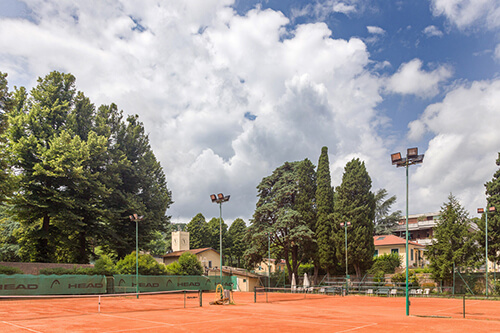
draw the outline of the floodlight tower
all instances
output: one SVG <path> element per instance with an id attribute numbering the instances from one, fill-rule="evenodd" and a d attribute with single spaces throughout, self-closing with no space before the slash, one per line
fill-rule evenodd
<path id="1" fill-rule="evenodd" d="M 492 213 L 496 210 L 494 206 L 490 206 L 486 212 L 483 208 L 478 208 L 477 211 L 480 214 L 485 213 L 485 287 L 486 297 L 488 297 L 488 211 Z"/>
<path id="2" fill-rule="evenodd" d="M 352 224 L 349 221 L 345 223 L 343 222 L 340 223 L 341 228 L 342 227 L 344 227 L 345 231 L 345 252 L 346 270 L 346 295 L 348 292 L 348 281 L 349 277 L 348 272 L 348 256 L 347 252 L 348 252 L 347 233 L 347 228 Z"/>
<path id="3" fill-rule="evenodd" d="M 139 298 L 139 288 L 138 269 L 138 222 L 142 220 L 143 218 L 143 216 L 139 216 L 136 214 L 132 214 L 134 215 L 130 215 L 129 217 L 131 221 L 135 221 L 136 225 L 136 290 L 137 298 Z"/>
<path id="4" fill-rule="evenodd" d="M 409 285 L 408 281 L 409 271 L 409 255 L 408 257 L 409 248 L 408 244 L 409 240 L 408 219 L 408 171 L 410 165 L 419 164 L 423 162 L 424 154 L 418 155 L 418 148 L 408 148 L 406 157 L 404 159 L 400 152 L 391 154 L 391 158 L 392 164 L 398 167 L 406 167 L 406 255 L 405 253 L 406 259 L 406 316 L 409 316 Z"/>
<path id="5" fill-rule="evenodd" d="M 215 194 L 211 194 L 210 196 L 212 203 L 216 203 L 219 204 L 220 208 L 220 276 L 221 286 L 222 284 L 222 203 L 225 202 L 229 201 L 230 197 L 230 195 L 225 196 L 221 193 L 220 193 L 216 195 Z"/>

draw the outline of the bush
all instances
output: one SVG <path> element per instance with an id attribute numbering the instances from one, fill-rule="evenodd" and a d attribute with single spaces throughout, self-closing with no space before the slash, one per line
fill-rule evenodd
<path id="1" fill-rule="evenodd" d="M 395 269 L 401 265 L 401 259 L 399 255 L 395 253 L 385 254 L 381 256 L 374 258 L 374 262 L 371 269 L 370 268 L 369 273 L 374 274 L 382 270 L 385 274 L 390 274 L 394 273 Z"/>
<path id="2" fill-rule="evenodd" d="M 381 284 L 385 283 L 385 275 L 384 271 L 380 270 L 374 274 L 373 281 L 379 285 L 383 285 Z"/>
<path id="3" fill-rule="evenodd" d="M 203 268 L 195 255 L 189 252 L 184 252 L 179 258 L 178 262 L 174 262 L 166 266 L 166 270 L 168 275 L 203 275 Z"/>
<path id="4" fill-rule="evenodd" d="M 391 281 L 394 283 L 405 283 L 406 281 L 406 272 L 401 272 L 403 273 L 397 273 L 392 276 Z M 411 270 L 409 270 L 408 275 L 409 285 L 412 286 L 418 286 L 418 279 L 415 273 Z"/>
<path id="5" fill-rule="evenodd" d="M 0 274 L 10 275 L 19 274 L 24 274 L 23 271 L 16 267 L 0 266 Z"/>
<path id="6" fill-rule="evenodd" d="M 107 255 L 104 254 L 95 262 L 93 270 L 94 274 L 99 275 L 103 275 L 110 276 L 115 274 L 116 272 L 116 266 L 111 258 Z"/>
<path id="7" fill-rule="evenodd" d="M 166 271 L 165 265 L 158 263 L 150 254 L 141 255 L 139 257 L 138 266 L 140 275 L 165 275 Z M 135 274 L 136 270 L 136 256 L 135 251 L 117 262 L 116 267 L 116 273 L 121 274 Z"/>

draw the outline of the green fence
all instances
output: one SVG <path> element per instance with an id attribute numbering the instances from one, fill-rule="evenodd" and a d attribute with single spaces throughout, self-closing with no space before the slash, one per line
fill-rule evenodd
<path id="1" fill-rule="evenodd" d="M 0 275 L 0 295 L 65 295 L 94 294 L 135 292 L 137 287 L 135 275 L 116 275 L 112 277 L 100 276 L 76 275 L 33 275 L 17 274 L 15 275 Z M 216 276 L 153 276 L 139 275 L 139 292 L 179 290 L 215 290 L 217 285 L 221 283 L 220 277 Z M 232 289 L 236 286 L 234 277 L 228 276 L 222 277 L 222 284 L 225 289 Z"/>
<path id="2" fill-rule="evenodd" d="M 16 274 L 14 275 L 0 275 L 0 295 L 64 295 L 91 294 L 106 293 L 106 276 L 68 275 L 32 275 Z"/>
<path id="3" fill-rule="evenodd" d="M 215 290 L 217 285 L 220 284 L 220 277 L 216 276 L 151 276 L 139 275 L 139 291 L 142 292 L 157 291 L 180 290 Z M 136 289 L 136 275 L 114 275 L 113 278 L 114 288 L 114 292 L 134 292 Z M 232 276 L 224 276 L 222 285 L 226 289 L 232 289 L 233 285 Z"/>

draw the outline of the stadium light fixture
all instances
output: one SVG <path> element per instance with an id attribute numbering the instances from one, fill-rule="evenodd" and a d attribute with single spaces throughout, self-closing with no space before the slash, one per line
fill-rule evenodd
<path id="1" fill-rule="evenodd" d="M 410 306 L 409 297 L 409 255 L 409 245 L 408 214 L 408 171 L 410 165 L 418 164 L 422 163 L 424 158 L 424 154 L 418 155 L 418 148 L 408 148 L 406 157 L 403 158 L 400 152 L 391 154 L 391 161 L 393 165 L 396 165 L 396 167 L 405 167 L 406 171 L 406 254 L 405 252 L 406 260 L 406 316 L 409 316 L 409 304 Z"/>
<path id="2" fill-rule="evenodd" d="M 483 208 L 478 208 L 477 211 L 480 215 L 481 214 L 485 213 L 485 289 L 486 297 L 488 297 L 488 212 L 492 213 L 496 211 L 495 207 L 491 205 L 486 212 Z"/>
<path id="3" fill-rule="evenodd" d="M 216 203 L 219 204 L 220 210 L 220 220 L 219 218 L 220 224 L 220 277 L 221 285 L 223 285 L 222 280 L 222 203 L 225 202 L 229 201 L 230 197 L 230 195 L 225 196 L 221 193 L 220 193 L 216 195 L 215 194 L 211 194 L 210 196 L 212 203 Z"/>
<path id="4" fill-rule="evenodd" d="M 348 282 L 349 278 L 348 271 L 348 252 L 347 233 L 347 228 L 352 224 L 349 221 L 345 223 L 343 222 L 340 223 L 341 228 L 342 227 L 344 227 L 345 231 L 345 252 L 346 270 L 346 296 L 348 293 Z"/>
<path id="5" fill-rule="evenodd" d="M 138 216 L 138 215 L 134 213 L 134 214 L 129 216 L 129 217 L 131 221 L 135 221 L 136 227 L 136 290 L 137 298 L 139 298 L 139 288 L 138 269 L 138 222 L 142 220 L 143 218 L 143 216 Z"/>

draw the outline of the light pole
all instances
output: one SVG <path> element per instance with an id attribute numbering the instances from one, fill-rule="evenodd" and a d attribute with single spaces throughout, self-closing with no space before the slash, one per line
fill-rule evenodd
<path id="1" fill-rule="evenodd" d="M 478 208 L 477 211 L 480 214 L 485 213 L 485 287 L 486 297 L 488 297 L 488 211 L 491 212 L 495 212 L 495 207 L 493 206 L 489 207 L 487 211 L 485 212 L 483 208 Z"/>
<path id="2" fill-rule="evenodd" d="M 225 202 L 229 201 L 230 197 L 230 195 L 225 196 L 221 193 L 220 193 L 216 195 L 215 194 L 211 194 L 210 196 L 212 203 L 216 203 L 219 204 L 220 208 L 220 277 L 221 285 L 223 285 L 222 280 L 222 203 Z"/>
<path id="3" fill-rule="evenodd" d="M 271 233 L 269 231 L 268 236 L 268 288 L 270 288 L 270 276 L 271 270 L 270 272 L 271 267 L 270 260 L 271 260 L 270 253 L 270 237 Z"/>
<path id="4" fill-rule="evenodd" d="M 415 164 L 419 164 L 423 162 L 424 154 L 418 155 L 418 148 L 408 148 L 406 158 L 403 158 L 400 152 L 391 154 L 391 158 L 392 164 L 398 167 L 406 167 L 406 254 L 405 252 L 406 260 L 406 316 L 409 316 L 409 285 L 408 281 L 409 273 L 409 248 L 408 244 L 409 240 L 408 219 L 408 186 L 408 178 L 409 180 L 408 173 L 409 166 Z"/>
<path id="5" fill-rule="evenodd" d="M 137 298 L 139 298 L 139 288 L 138 269 L 138 222 L 142 220 L 143 218 L 143 216 L 139 216 L 136 214 L 132 214 L 134 215 L 130 215 L 129 217 L 131 221 L 135 221 L 136 225 L 136 290 Z"/>
<path id="6" fill-rule="evenodd" d="M 348 281 L 349 277 L 348 272 L 348 252 L 347 233 L 347 228 L 352 224 L 349 221 L 345 223 L 341 222 L 339 226 L 344 227 L 345 231 L 345 252 L 346 270 L 346 295 L 348 292 Z"/>

